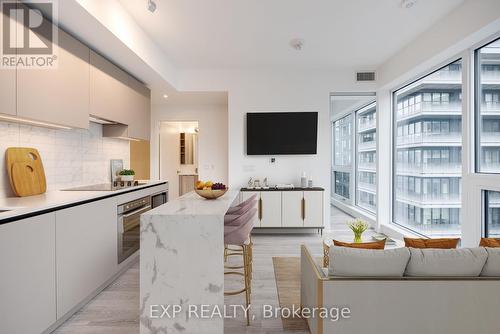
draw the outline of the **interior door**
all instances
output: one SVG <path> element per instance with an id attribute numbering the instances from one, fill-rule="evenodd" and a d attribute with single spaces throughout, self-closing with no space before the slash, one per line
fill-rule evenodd
<path id="1" fill-rule="evenodd" d="M 178 128 L 165 122 L 166 123 L 161 123 L 160 130 L 160 179 L 169 181 L 169 199 L 175 199 L 179 197 L 179 177 L 178 173 L 181 169 L 180 162 L 180 149 L 179 132 Z"/>

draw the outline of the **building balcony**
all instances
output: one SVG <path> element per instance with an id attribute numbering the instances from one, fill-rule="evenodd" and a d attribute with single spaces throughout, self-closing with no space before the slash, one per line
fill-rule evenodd
<path id="1" fill-rule="evenodd" d="M 490 102 L 486 103 L 482 103 L 481 106 L 481 114 L 484 115 L 495 115 L 500 116 L 500 102 Z"/>
<path id="2" fill-rule="evenodd" d="M 360 181 L 358 181 L 358 188 L 360 191 L 364 191 L 370 193 L 376 193 L 376 184 Z"/>
<path id="3" fill-rule="evenodd" d="M 358 143 L 358 150 L 361 151 L 372 151 L 376 150 L 376 142 L 374 139 L 373 141 L 361 142 Z"/>
<path id="4" fill-rule="evenodd" d="M 364 171 L 375 172 L 376 170 L 376 163 L 374 162 L 360 162 L 362 161 L 358 162 L 358 168 L 360 171 Z"/>
<path id="5" fill-rule="evenodd" d="M 421 164 L 397 163 L 396 175 L 426 175 L 441 176 L 439 175 L 448 176 L 461 175 L 462 169 L 462 165 L 459 163 L 449 163 L 431 164 L 433 163 Z"/>
<path id="6" fill-rule="evenodd" d="M 359 122 L 358 133 L 365 132 L 376 129 L 376 119 L 366 119 L 364 120 Z"/>
<path id="7" fill-rule="evenodd" d="M 482 132 L 480 137 L 481 141 L 481 146 L 500 146 L 500 132 Z"/>
<path id="8" fill-rule="evenodd" d="M 484 173 L 500 173 L 500 163 L 496 162 L 481 162 L 481 172 Z"/>
<path id="9" fill-rule="evenodd" d="M 500 82 L 500 71 L 482 71 L 481 74 L 481 83 L 484 84 L 499 84 Z"/>
<path id="10" fill-rule="evenodd" d="M 419 133 L 405 136 L 397 137 L 397 147 L 422 146 L 430 147 L 431 146 L 436 146 L 440 147 L 447 146 L 461 146 L 462 142 L 462 137 L 461 133 L 451 132 L 446 133 Z"/>
<path id="11" fill-rule="evenodd" d="M 438 82 L 459 83 L 462 81 L 462 72 L 457 70 L 451 70 L 453 71 L 445 70 L 440 70 L 424 78 L 422 81 L 426 83 L 434 83 Z"/>
<path id="12" fill-rule="evenodd" d="M 375 212 L 376 210 L 376 205 L 368 202 L 361 199 L 359 199 L 357 205 L 358 203 L 358 206 L 367 210 L 371 212 Z"/>
<path id="13" fill-rule="evenodd" d="M 407 193 L 400 191 L 396 191 L 396 198 L 398 201 L 420 207 L 440 207 L 444 206 L 449 207 L 459 207 L 461 204 L 461 198 L 460 194 L 425 194 Z"/>
<path id="14" fill-rule="evenodd" d="M 397 113 L 398 117 L 398 122 L 423 114 L 430 115 L 461 115 L 462 111 L 462 104 L 457 102 L 449 103 L 420 102 L 413 105 L 406 107 L 401 108 L 403 109 L 398 109 Z"/>

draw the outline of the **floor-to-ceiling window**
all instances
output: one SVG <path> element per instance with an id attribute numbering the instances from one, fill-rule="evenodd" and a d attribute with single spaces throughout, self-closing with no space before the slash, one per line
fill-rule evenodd
<path id="1" fill-rule="evenodd" d="M 484 229 L 484 233 L 485 237 L 500 238 L 500 192 L 496 191 L 485 191 L 485 207 L 484 218 L 485 222 Z"/>
<path id="2" fill-rule="evenodd" d="M 460 235 L 460 225 L 462 158 L 462 72 L 461 59 L 448 65 L 400 89 L 394 93 L 394 142 L 393 211 L 393 222 L 416 232 L 428 236 Z"/>
<path id="3" fill-rule="evenodd" d="M 356 150 L 357 159 L 356 164 L 356 174 L 357 178 L 356 187 L 356 204 L 360 207 L 369 211 L 374 214 L 376 210 L 376 132 L 376 103 L 374 102 L 356 111 L 355 113 L 357 121 L 356 134 L 357 141 Z"/>
<path id="4" fill-rule="evenodd" d="M 334 147 L 333 164 L 332 189 L 334 194 L 342 198 L 349 199 L 351 198 L 350 189 L 352 162 L 352 145 L 353 123 L 353 119 L 351 114 L 346 116 L 333 122 L 332 130 L 333 132 L 333 149 Z"/>
<path id="5" fill-rule="evenodd" d="M 475 51 L 476 71 L 476 110 L 477 120 L 476 124 L 477 128 L 476 155 L 476 171 L 482 173 L 500 173 L 500 39 L 499 39 Z"/>

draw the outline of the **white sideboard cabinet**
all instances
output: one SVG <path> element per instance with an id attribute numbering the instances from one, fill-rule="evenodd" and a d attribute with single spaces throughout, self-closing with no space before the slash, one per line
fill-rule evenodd
<path id="1" fill-rule="evenodd" d="M 317 229 L 322 230 L 324 226 L 324 212 L 323 208 L 324 198 L 324 188 L 309 188 L 277 189 L 273 188 L 267 189 L 256 189 L 242 188 L 240 200 L 244 201 L 256 194 L 258 202 L 258 217 L 255 228 L 272 228 L 293 229 L 300 228 Z"/>

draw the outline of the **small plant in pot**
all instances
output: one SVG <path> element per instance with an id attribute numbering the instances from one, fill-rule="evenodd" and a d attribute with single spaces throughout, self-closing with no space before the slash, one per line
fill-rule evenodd
<path id="1" fill-rule="evenodd" d="M 119 172 L 119 173 L 121 181 L 127 182 L 135 180 L 134 179 L 135 171 L 131 169 L 130 170 L 126 169 L 123 170 Z"/>
<path id="2" fill-rule="evenodd" d="M 348 227 L 353 231 L 354 235 L 354 242 L 357 243 L 361 243 L 362 241 L 362 234 L 369 228 L 369 224 L 361 219 L 357 219 L 350 222 L 348 222 Z"/>

